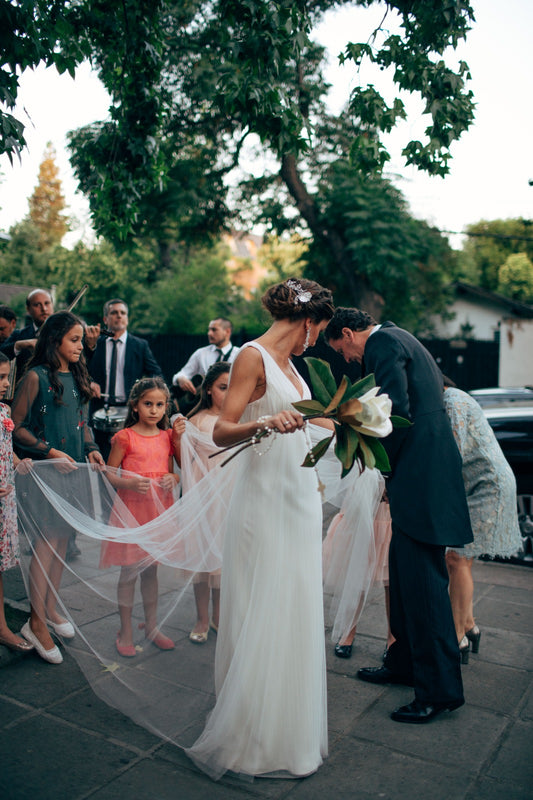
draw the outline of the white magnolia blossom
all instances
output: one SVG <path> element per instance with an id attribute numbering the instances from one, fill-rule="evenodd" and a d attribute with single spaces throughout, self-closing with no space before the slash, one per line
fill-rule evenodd
<path id="1" fill-rule="evenodd" d="M 368 391 L 358 399 L 362 406 L 361 410 L 356 412 L 354 416 L 362 424 L 356 429 L 361 433 L 378 438 L 382 438 L 390 434 L 393 428 L 390 417 L 392 408 L 392 402 L 387 394 L 377 395 L 380 387 L 376 386 Z"/>

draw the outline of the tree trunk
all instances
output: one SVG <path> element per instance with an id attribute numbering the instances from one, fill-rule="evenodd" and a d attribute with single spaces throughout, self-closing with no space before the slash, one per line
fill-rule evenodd
<path id="1" fill-rule="evenodd" d="M 294 154 L 287 154 L 282 156 L 282 160 L 280 174 L 296 204 L 299 212 L 308 225 L 314 237 L 323 241 L 330 250 L 338 269 L 343 275 L 350 290 L 350 300 L 353 304 L 369 313 L 379 322 L 384 303 L 383 297 L 370 286 L 366 277 L 355 273 L 346 252 L 342 238 L 336 231 L 325 228 L 321 224 L 314 199 L 309 193 L 299 174 Z"/>

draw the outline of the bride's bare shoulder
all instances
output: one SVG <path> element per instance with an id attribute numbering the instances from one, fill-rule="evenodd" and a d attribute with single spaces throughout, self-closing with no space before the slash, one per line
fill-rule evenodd
<path id="1" fill-rule="evenodd" d="M 233 366 L 243 368 L 251 368 L 255 366 L 258 368 L 262 368 L 263 359 L 260 350 L 251 343 L 249 345 L 242 348 L 236 358 Z"/>

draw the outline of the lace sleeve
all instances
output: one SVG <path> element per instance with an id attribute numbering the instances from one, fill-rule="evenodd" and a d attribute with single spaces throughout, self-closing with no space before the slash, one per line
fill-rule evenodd
<path id="1" fill-rule="evenodd" d="M 39 376 L 34 370 L 30 370 L 23 379 L 17 390 L 12 407 L 12 417 L 14 424 L 13 439 L 20 449 L 35 455 L 46 457 L 52 446 L 44 439 L 44 435 L 40 437 L 32 418 L 32 410 L 39 391 Z"/>
<path id="2" fill-rule="evenodd" d="M 463 393 L 456 389 L 448 388 L 444 393 L 444 402 L 446 411 L 448 415 L 454 436 L 459 451 L 462 456 L 465 450 L 469 422 L 470 412 L 468 403 L 463 398 Z"/>

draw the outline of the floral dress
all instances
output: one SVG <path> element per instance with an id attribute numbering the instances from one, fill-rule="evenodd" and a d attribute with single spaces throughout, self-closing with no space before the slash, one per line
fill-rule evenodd
<path id="1" fill-rule="evenodd" d="M 13 491 L 7 496 L 0 498 L 0 572 L 3 572 L 18 564 L 18 537 L 15 492 Z M 9 415 L 9 407 L 0 402 L 0 486 L 14 485 L 14 471 L 12 445 L 12 432 L 14 425 Z"/>
<path id="2" fill-rule="evenodd" d="M 453 548 L 459 555 L 470 558 L 482 555 L 509 557 L 519 552 L 522 543 L 517 514 L 516 483 L 513 473 L 479 404 L 469 394 L 454 388 L 447 388 L 444 393 L 444 403 L 463 462 L 462 470 L 474 541 L 463 548 Z"/>

